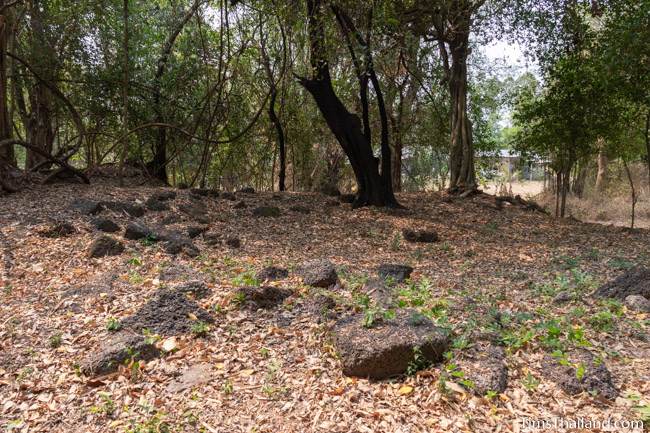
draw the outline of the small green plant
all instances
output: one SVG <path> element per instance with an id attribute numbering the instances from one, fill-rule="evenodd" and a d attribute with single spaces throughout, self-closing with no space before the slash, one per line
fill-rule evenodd
<path id="1" fill-rule="evenodd" d="M 622 270 L 629 269 L 633 267 L 634 267 L 634 263 L 624 258 L 619 257 L 615 257 L 608 261 L 608 265 L 613 268 Z"/>
<path id="2" fill-rule="evenodd" d="M 129 282 L 134 285 L 142 284 L 144 281 L 144 277 L 141 275 L 136 271 L 132 271 L 130 272 L 129 273 Z"/>
<path id="3" fill-rule="evenodd" d="M 142 266 L 142 262 L 140 258 L 138 257 L 134 257 L 130 259 L 129 259 L 127 263 L 128 264 L 132 266 Z"/>
<path id="4" fill-rule="evenodd" d="M 617 317 L 621 317 L 623 315 L 624 311 L 621 301 L 611 298 L 613 299 L 606 299 L 602 301 L 601 305 L 608 310 Z"/>
<path id="5" fill-rule="evenodd" d="M 142 239 L 140 241 L 143 246 L 147 247 L 152 246 L 157 242 L 157 238 L 153 235 L 152 234 L 148 234 L 147 236 Z"/>
<path id="6" fill-rule="evenodd" d="M 419 346 L 415 346 L 413 350 L 413 359 L 409 363 L 407 367 L 406 374 L 409 376 L 414 376 L 418 371 L 423 370 L 429 367 L 431 363 L 423 354 L 421 349 Z"/>
<path id="7" fill-rule="evenodd" d="M 55 349 L 61 346 L 62 342 L 62 335 L 59 333 L 55 334 L 54 334 L 49 337 L 49 346 L 54 349 Z"/>
<path id="8" fill-rule="evenodd" d="M 125 433 L 171 433 L 172 431 L 171 427 L 168 422 L 164 420 L 165 415 L 159 412 L 157 412 L 152 416 L 148 419 L 142 422 L 131 421 L 130 425 L 125 431 Z"/>
<path id="9" fill-rule="evenodd" d="M 20 370 L 18 375 L 16 379 L 18 383 L 22 383 L 23 382 L 33 373 L 34 373 L 34 369 L 31 367 L 25 367 Z"/>
<path id="10" fill-rule="evenodd" d="M 275 386 L 270 384 L 264 384 L 261 389 L 261 390 L 267 397 L 271 399 L 275 399 L 279 397 L 281 395 L 287 392 L 287 389 L 284 387 Z"/>
<path id="11" fill-rule="evenodd" d="M 364 311 L 363 326 L 367 328 L 372 328 L 375 324 L 377 317 L 378 310 L 373 308 L 369 308 Z"/>
<path id="12" fill-rule="evenodd" d="M 376 306 L 366 308 L 363 312 L 364 314 L 362 325 L 367 328 L 372 328 L 376 324 L 384 320 L 389 320 L 395 317 L 395 313 L 394 310 L 386 309 Z"/>
<path id="13" fill-rule="evenodd" d="M 227 379 L 222 385 L 222 392 L 224 392 L 224 394 L 228 395 L 232 394 L 234 390 L 234 386 L 231 380 Z"/>
<path id="14" fill-rule="evenodd" d="M 573 269 L 578 267 L 581 261 L 577 258 L 569 256 L 560 256 L 554 260 L 557 264 L 559 264 L 562 269 L 567 270 Z"/>
<path id="15" fill-rule="evenodd" d="M 202 337 L 206 336 L 210 329 L 210 326 L 205 322 L 200 320 L 196 320 L 192 325 L 191 328 L 191 332 L 194 336 L 198 337 Z"/>
<path id="16" fill-rule="evenodd" d="M 600 256 L 600 252 L 596 247 L 592 247 L 589 251 L 585 256 L 588 259 L 592 261 L 594 261 L 598 260 Z"/>
<path id="17" fill-rule="evenodd" d="M 571 364 L 567 357 L 566 353 L 560 350 L 554 350 L 551 355 L 560 365 L 565 366 L 571 366 Z"/>
<path id="18" fill-rule="evenodd" d="M 650 422 L 650 403 L 646 401 L 642 401 L 641 396 L 634 394 L 630 394 L 625 397 L 633 403 L 633 408 L 638 414 L 640 420 L 644 423 Z"/>
<path id="19" fill-rule="evenodd" d="M 396 233 L 393 237 L 391 241 L 390 247 L 391 251 L 396 252 L 400 250 L 401 242 L 401 238 L 400 234 Z"/>
<path id="20" fill-rule="evenodd" d="M 121 324 L 119 320 L 113 317 L 109 317 L 107 321 L 106 328 L 108 331 L 113 332 L 119 331 L 121 328 Z"/>
<path id="21" fill-rule="evenodd" d="M 614 328 L 614 323 L 615 315 L 610 311 L 601 311 L 589 317 L 589 323 L 591 327 L 595 330 L 602 332 L 611 332 Z"/>
<path id="22" fill-rule="evenodd" d="M 416 248 L 413 252 L 412 254 L 413 258 L 416 262 L 420 262 L 424 258 L 425 252 L 422 248 Z"/>
<path id="23" fill-rule="evenodd" d="M 233 267 L 237 265 L 238 264 L 237 260 L 229 256 L 224 256 L 223 259 L 223 264 L 227 267 Z"/>
<path id="24" fill-rule="evenodd" d="M 92 406 L 90 409 L 91 413 L 103 413 L 107 415 L 112 415 L 116 409 L 116 405 L 110 393 L 106 392 L 99 392 L 98 395 L 102 402 L 100 406 Z"/>
<path id="25" fill-rule="evenodd" d="M 453 349 L 462 350 L 467 349 L 470 345 L 470 341 L 468 337 L 464 335 L 454 339 L 452 343 L 452 347 Z"/>
<path id="26" fill-rule="evenodd" d="M 540 381 L 534 376 L 529 372 L 528 372 L 526 376 L 521 380 L 522 384 L 527 391 L 530 392 L 534 392 L 538 387 L 540 383 Z"/>
<path id="27" fill-rule="evenodd" d="M 522 327 L 517 330 L 504 330 L 501 334 L 500 341 L 506 346 L 515 351 L 519 349 L 524 347 L 536 339 L 536 334 L 533 330 Z"/>
<path id="28" fill-rule="evenodd" d="M 145 343 L 148 344 L 154 344 L 159 341 L 161 340 L 161 339 L 160 335 L 154 333 L 149 329 L 145 328 L 142 330 L 144 337 L 145 335 Z"/>
<path id="29" fill-rule="evenodd" d="M 592 344 L 586 339 L 584 329 L 580 326 L 575 326 L 569 329 L 567 334 L 567 338 L 570 342 L 574 343 L 579 346 L 586 347 Z"/>
<path id="30" fill-rule="evenodd" d="M 270 350 L 268 348 L 264 347 L 261 347 L 259 353 L 260 351 L 260 355 L 264 358 L 269 358 L 270 354 Z"/>
<path id="31" fill-rule="evenodd" d="M 237 307 L 240 307 L 245 304 L 246 300 L 246 294 L 242 292 L 237 292 L 233 297 L 231 301 L 232 304 Z"/>
<path id="32" fill-rule="evenodd" d="M 240 287 L 244 286 L 249 287 L 258 287 L 261 283 L 255 276 L 255 274 L 251 271 L 247 271 L 241 273 L 232 279 L 232 284 Z"/>

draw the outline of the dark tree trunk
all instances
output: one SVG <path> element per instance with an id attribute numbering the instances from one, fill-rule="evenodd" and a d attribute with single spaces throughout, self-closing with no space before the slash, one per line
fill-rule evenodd
<path id="1" fill-rule="evenodd" d="M 648 165 L 648 184 L 650 184 L 650 110 L 648 110 L 648 114 L 646 114 L 645 121 L 645 145 L 646 157 L 646 161 Z"/>
<path id="2" fill-rule="evenodd" d="M 451 192 L 458 193 L 475 190 L 477 187 L 475 174 L 472 126 L 467 114 L 467 65 L 468 47 L 469 25 L 463 35 L 458 35 L 450 42 L 451 66 L 449 76 L 449 86 L 451 98 L 451 138 L 450 171 L 451 180 L 449 188 Z"/>
<path id="3" fill-rule="evenodd" d="M 193 4 L 186 12 L 166 40 L 157 63 L 156 73 L 154 79 L 154 101 L 155 123 L 165 123 L 165 118 L 161 104 L 162 96 L 162 81 L 172 49 L 177 38 L 185 26 L 197 11 L 201 4 L 201 0 L 194 0 Z M 168 183 L 167 168 L 167 129 L 164 127 L 160 127 L 157 132 L 152 161 L 147 165 L 152 175 L 167 184 Z"/>
<path id="4" fill-rule="evenodd" d="M 7 63 L 6 50 L 8 37 L 9 25 L 7 18 L 6 12 L 0 16 L 0 141 L 10 139 L 12 135 L 11 121 L 9 117 L 7 83 Z M 6 146 L 0 149 L 0 158 L 5 166 L 15 166 L 15 156 L 13 146 Z M 5 6 L 6 0 L 0 0 L 0 7 Z"/>
<path id="5" fill-rule="evenodd" d="M 55 137 L 53 125 L 53 112 L 51 92 L 41 80 L 35 80 L 33 86 L 29 87 L 28 91 L 31 110 L 27 117 L 25 125 L 27 134 L 27 141 L 46 154 L 52 155 Z M 40 0 L 36 0 L 31 3 L 30 11 L 31 33 L 31 55 L 40 77 L 50 82 L 54 82 L 56 75 L 56 61 L 54 51 L 51 49 L 43 27 L 42 6 Z M 41 168 L 49 169 L 50 163 L 42 164 L 48 159 L 28 148 L 26 154 L 26 169 Z"/>
<path id="6" fill-rule="evenodd" d="M 401 121 L 398 120 L 393 123 L 393 143 L 391 157 L 392 155 L 392 183 L 394 191 L 398 192 L 402 190 L 402 181 L 401 177 L 402 167 L 403 146 L 400 125 Z"/>
<path id="7" fill-rule="evenodd" d="M 270 101 L 269 112 L 269 118 L 275 127 L 278 139 L 279 157 L 279 191 L 286 191 L 286 154 L 285 137 L 283 127 L 275 111 L 275 105 L 277 97 L 277 90 L 273 84 Z"/>
<path id="8" fill-rule="evenodd" d="M 354 203 L 355 207 L 369 205 L 394 207 L 399 206 L 393 194 L 390 173 L 390 149 L 382 137 L 382 158 L 389 158 L 382 162 L 382 173 L 380 174 L 378 159 L 374 157 L 370 139 L 364 133 L 361 121 L 358 116 L 349 112 L 334 91 L 330 75 L 329 64 L 326 57 L 325 38 L 321 6 L 323 0 L 307 0 L 309 41 L 310 45 L 310 60 L 312 67 L 312 79 L 301 78 L 300 82 L 313 97 L 329 128 L 336 138 L 348 158 L 354 172 L 358 188 L 358 195 Z M 380 115 L 382 110 L 385 117 L 385 110 L 380 106 Z"/>
<path id="9" fill-rule="evenodd" d="M 49 90 L 41 83 L 38 81 L 30 91 L 30 99 L 31 111 L 26 125 L 27 137 L 27 141 L 48 154 L 52 154 L 55 136 L 55 134 L 52 124 L 52 118 L 51 99 Z M 27 148 L 25 168 L 29 170 L 38 166 L 44 169 L 48 168 L 50 164 L 42 165 L 47 160 L 41 155 Z"/>
<path id="10" fill-rule="evenodd" d="M 630 187 L 631 201 L 631 228 L 634 229 L 635 223 L 635 210 L 638 199 L 636 192 L 635 186 L 632 175 L 630 171 L 629 166 L 625 158 L 623 158 L 623 162 L 625 171 L 627 176 Z"/>
<path id="11" fill-rule="evenodd" d="M 562 184 L 561 197 L 560 218 L 564 218 L 566 214 L 566 201 L 569 190 L 570 178 L 571 169 L 569 166 L 562 175 Z"/>
<path id="12" fill-rule="evenodd" d="M 358 195 L 355 205 L 360 206 L 368 205 L 383 206 L 392 206 L 397 204 L 392 194 L 386 195 L 384 189 L 384 184 L 379 173 L 378 161 L 374 156 L 371 148 L 362 132 L 361 121 L 357 116 L 349 112 L 335 94 L 329 79 L 323 80 L 303 80 L 302 84 L 314 98 L 319 109 L 329 127 L 346 154 L 354 172 L 358 187 Z"/>
<path id="13" fill-rule="evenodd" d="M 286 150 L 284 129 L 275 109 L 278 93 L 277 85 L 271 65 L 271 61 L 266 50 L 266 38 L 264 37 L 262 17 L 260 15 L 260 40 L 261 52 L 270 90 L 270 102 L 268 112 L 270 121 L 274 126 L 277 135 L 279 155 L 279 191 L 286 191 Z M 282 74 L 284 74 L 286 59 L 286 44 L 283 32 L 283 57 Z M 272 178 L 273 176 L 275 170 L 272 170 Z M 275 164 L 275 155 L 274 157 L 274 166 Z"/>
<path id="14" fill-rule="evenodd" d="M 581 163 L 577 164 L 576 173 L 573 183 L 572 188 L 573 192 L 577 197 L 582 198 L 584 193 L 586 182 L 587 176 L 591 168 L 589 163 L 589 159 L 584 159 Z"/>

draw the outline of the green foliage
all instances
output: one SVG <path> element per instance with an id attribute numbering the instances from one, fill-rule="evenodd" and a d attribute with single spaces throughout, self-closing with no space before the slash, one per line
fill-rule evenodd
<path id="1" fill-rule="evenodd" d="M 210 326 L 206 322 L 199 320 L 194 321 L 194 322 L 191 327 L 191 331 L 194 336 L 199 337 L 203 337 L 207 335 L 210 330 Z"/>
<path id="2" fill-rule="evenodd" d="M 596 313 L 589 318 L 589 323 L 592 328 L 598 331 L 603 332 L 611 332 L 614 328 L 615 318 L 616 316 L 610 311 L 601 311 Z"/>
<path id="3" fill-rule="evenodd" d="M 54 349 L 55 349 L 61 346 L 62 342 L 62 335 L 59 333 L 55 334 L 54 334 L 49 337 L 49 346 Z"/>
<path id="4" fill-rule="evenodd" d="M 255 273 L 252 271 L 247 271 L 239 274 L 232 279 L 232 284 L 236 286 L 257 287 L 262 283 L 255 278 Z"/>
<path id="5" fill-rule="evenodd" d="M 431 365 L 431 361 L 430 361 L 423 355 L 420 347 L 417 346 L 413 348 L 413 359 L 409 363 L 407 367 L 406 374 L 408 376 L 414 376 L 418 371 L 423 370 L 427 368 Z"/>
<path id="6" fill-rule="evenodd" d="M 525 389 L 529 392 L 534 392 L 538 387 L 540 383 L 540 381 L 534 376 L 529 372 L 528 372 L 521 382 Z"/>
<path id="7" fill-rule="evenodd" d="M 119 320 L 113 317 L 109 317 L 107 321 L 106 328 L 108 331 L 115 332 L 121 329 L 121 324 Z"/>

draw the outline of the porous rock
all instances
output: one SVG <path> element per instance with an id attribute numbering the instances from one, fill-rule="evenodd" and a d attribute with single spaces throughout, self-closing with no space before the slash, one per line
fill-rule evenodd
<path id="1" fill-rule="evenodd" d="M 432 321 L 412 310 L 398 310 L 394 319 L 381 321 L 369 328 L 364 326 L 364 314 L 359 314 L 342 319 L 334 326 L 335 347 L 341 359 L 343 371 L 346 376 L 366 377 L 372 379 L 384 379 L 405 373 L 409 367 L 415 365 L 416 355 L 420 362 L 425 360 L 431 363 L 441 361 L 450 344 L 450 339 L 446 330 L 435 326 Z"/>
<path id="2" fill-rule="evenodd" d="M 303 280 L 304 284 L 314 287 L 328 288 L 334 286 L 338 281 L 338 277 L 334 265 L 329 260 L 323 259 L 315 259 L 303 263 L 298 270 L 298 274 Z"/>
<path id="3" fill-rule="evenodd" d="M 81 363 L 80 368 L 82 373 L 89 376 L 96 376 L 110 373 L 115 371 L 122 365 L 132 359 L 137 360 L 149 360 L 158 357 L 160 352 L 152 343 L 147 341 L 144 336 L 136 334 L 125 333 L 115 337 L 102 346 L 98 351 L 90 354 Z"/>
<path id="4" fill-rule="evenodd" d="M 88 256 L 92 258 L 98 258 L 102 257 L 119 255 L 123 253 L 125 249 L 124 245 L 119 241 L 107 235 L 103 235 L 95 239 L 91 244 L 88 251 Z"/>

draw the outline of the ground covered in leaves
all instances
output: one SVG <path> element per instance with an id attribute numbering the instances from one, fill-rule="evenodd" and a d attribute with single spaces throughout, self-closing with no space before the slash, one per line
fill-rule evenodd
<path id="1" fill-rule="evenodd" d="M 0 198 L 0 231 L 2 294 L 0 305 L 0 425 L 8 431 L 77 432 L 335 432 L 525 431 L 522 419 L 572 418 L 633 420 L 650 419 L 650 316 L 639 305 L 595 295 L 600 286 L 627 272 L 650 266 L 650 232 L 557 220 L 523 205 L 497 201 L 486 194 L 457 200 L 433 194 L 400 194 L 405 210 L 354 209 L 344 200 L 317 194 L 192 191 L 145 187 L 125 188 L 99 183 L 89 186 L 54 185 Z M 403 374 L 377 380 L 346 376 L 334 333 L 339 325 L 360 317 L 357 333 L 379 334 L 405 310 L 448 332 L 450 344 L 442 359 L 432 364 L 417 352 Z M 404 264 L 415 269 L 405 281 L 403 268 L 384 267 L 380 279 L 393 272 L 384 286 L 376 281 L 379 265 Z M 129 351 L 106 345 L 127 338 Z M 98 357 L 108 354 L 116 361 L 102 364 Z M 311 271 L 303 271 L 303 263 L 312 260 Z M 648 288 L 650 280 L 636 284 Z"/>

